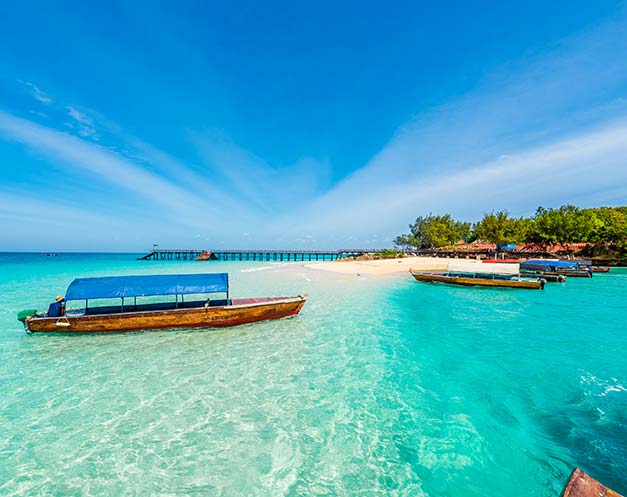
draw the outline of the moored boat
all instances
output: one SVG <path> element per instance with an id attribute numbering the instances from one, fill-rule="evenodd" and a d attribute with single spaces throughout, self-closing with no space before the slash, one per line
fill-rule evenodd
<path id="1" fill-rule="evenodd" d="M 594 273 L 605 273 L 610 272 L 610 267 L 606 266 L 589 266 L 590 271 Z"/>
<path id="2" fill-rule="evenodd" d="M 533 278 L 542 278 L 549 282 L 558 282 L 562 283 L 567 280 L 567 276 L 563 274 L 554 272 L 546 271 L 537 271 L 521 269 L 519 274 L 524 277 Z"/>
<path id="3" fill-rule="evenodd" d="M 197 261 L 203 261 L 212 260 L 213 258 L 213 254 L 210 252 L 206 251 L 202 251 L 202 253 L 198 256 L 196 258 Z"/>
<path id="4" fill-rule="evenodd" d="M 520 263 L 520 271 L 528 271 L 539 272 L 546 275 L 559 274 L 575 277 L 592 277 L 592 271 L 588 268 L 581 266 L 579 262 L 574 261 L 570 261 L 535 259 L 537 260 L 530 260 Z"/>
<path id="5" fill-rule="evenodd" d="M 494 287 L 511 288 L 534 289 L 539 289 L 544 287 L 544 283 L 539 279 L 523 278 L 517 275 L 501 275 L 494 273 L 489 274 L 473 273 L 441 272 L 442 273 L 420 272 L 409 269 L 412 276 L 418 281 L 432 283 L 440 283 L 463 286 L 473 286 Z"/>
<path id="6" fill-rule="evenodd" d="M 76 310 L 69 310 L 59 317 L 50 317 L 37 314 L 27 317 L 20 313 L 26 329 L 31 332 L 114 332 L 174 328 L 192 328 L 225 327 L 297 316 L 307 299 L 307 296 L 251 298 L 237 299 L 229 298 L 228 274 L 224 273 L 204 274 L 129 276 L 75 279 L 69 286 L 65 295 L 65 302 L 85 301 L 85 308 Z M 175 302 L 137 303 L 137 297 L 175 296 Z M 98 299 L 120 299 L 120 305 L 89 307 L 89 301 Z M 223 293 L 226 298 L 212 299 L 206 296 Z M 197 297 L 186 302 L 183 297 L 191 295 Z M 129 304 L 130 297 L 133 303 Z"/>

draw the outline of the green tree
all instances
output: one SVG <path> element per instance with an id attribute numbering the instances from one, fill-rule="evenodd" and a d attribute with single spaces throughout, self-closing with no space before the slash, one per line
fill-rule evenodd
<path id="1" fill-rule="evenodd" d="M 441 215 L 436 215 L 430 214 L 427 216 L 421 216 L 417 218 L 414 224 L 409 226 L 417 248 L 432 248 L 446 246 L 461 240 L 467 240 L 471 235 L 471 227 L 470 223 L 455 221 L 449 214 Z"/>
<path id="2" fill-rule="evenodd" d="M 621 208 L 599 207 L 601 208 L 590 209 L 598 221 L 598 225 L 595 231 L 592 241 L 603 243 L 618 243 L 627 241 L 627 208 Z"/>
<path id="3" fill-rule="evenodd" d="M 394 245 L 403 249 L 406 250 L 417 247 L 417 242 L 413 235 L 409 234 L 398 235 L 394 240 Z"/>
<path id="4" fill-rule="evenodd" d="M 482 219 L 474 227 L 474 232 L 476 237 L 496 244 L 497 246 L 524 243 L 531 224 L 528 219 L 520 218 L 519 219 L 510 217 L 507 211 L 503 210 L 495 212 L 486 213 Z"/>
<path id="5" fill-rule="evenodd" d="M 594 241 L 595 234 L 602 224 L 591 209 L 585 210 L 580 209 L 572 205 L 565 205 L 557 209 L 546 209 L 542 207 L 538 208 L 533 219 L 533 228 L 531 236 L 532 241 L 536 241 L 553 243 L 582 242 Z"/>

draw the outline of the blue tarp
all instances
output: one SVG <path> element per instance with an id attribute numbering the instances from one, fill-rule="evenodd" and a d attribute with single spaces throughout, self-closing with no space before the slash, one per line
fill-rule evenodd
<path id="1" fill-rule="evenodd" d="M 125 276 L 75 279 L 69 286 L 65 296 L 65 300 L 82 300 L 87 299 L 132 297 L 143 296 L 196 294 L 228 292 L 228 273 L 209 273 L 204 274 L 153 275 L 141 276 Z"/>
<path id="2" fill-rule="evenodd" d="M 529 260 L 523 263 L 519 266 L 524 269 L 529 269 L 550 271 L 558 268 L 577 269 L 581 268 L 578 262 L 571 261 L 549 260 L 539 259 L 537 260 Z"/>

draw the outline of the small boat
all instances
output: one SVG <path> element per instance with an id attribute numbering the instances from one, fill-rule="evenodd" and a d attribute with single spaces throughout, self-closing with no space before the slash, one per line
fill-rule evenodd
<path id="1" fill-rule="evenodd" d="M 28 332 L 117 332 L 172 328 L 192 328 L 227 327 L 268 320 L 273 320 L 297 316 L 307 299 L 306 294 L 290 297 L 274 297 L 233 299 L 229 298 L 229 285 L 227 272 L 206 274 L 157 275 L 141 276 L 121 276 L 75 279 L 68 287 L 65 296 L 65 302 L 85 301 L 84 309 L 68 310 L 62 317 L 48 317 L 39 315 L 34 311 L 23 311 L 17 314 Z M 137 303 L 137 297 L 174 296 L 176 302 Z M 110 305 L 90 307 L 89 302 L 97 299 L 120 299 L 120 305 Z M 226 295 L 219 299 L 207 298 L 217 293 Z M 186 296 L 194 296 L 191 300 L 185 301 Z"/>
<path id="2" fill-rule="evenodd" d="M 589 269 L 575 269 L 559 268 L 554 271 L 558 274 L 566 275 L 572 277 L 591 278 L 593 272 Z"/>
<path id="3" fill-rule="evenodd" d="M 567 276 L 563 274 L 554 272 L 542 271 L 537 271 L 521 269 L 519 274 L 524 277 L 537 278 L 542 278 L 549 282 L 559 282 L 561 283 L 567 281 Z"/>
<path id="4" fill-rule="evenodd" d="M 535 259 L 537 260 L 529 260 L 520 264 L 520 271 L 528 271 L 539 272 L 545 275 L 560 274 L 575 277 L 592 277 L 592 271 L 588 268 L 581 266 L 577 261 L 570 261 Z"/>
<path id="5" fill-rule="evenodd" d="M 610 267 L 606 266 L 589 266 L 590 271 L 594 273 L 606 273 L 610 272 Z"/>
<path id="6" fill-rule="evenodd" d="M 196 258 L 197 261 L 204 261 L 211 260 L 213 256 L 212 252 L 202 251 L 202 253 L 198 256 Z"/>
<path id="7" fill-rule="evenodd" d="M 501 287 L 508 288 L 539 289 L 544 287 L 544 283 L 539 279 L 523 278 L 518 275 L 501 275 L 493 273 L 489 274 L 451 272 L 433 273 L 419 272 L 410 269 L 410 272 L 417 281 L 433 283 L 442 283 L 454 285 L 467 286 Z"/>
<path id="8" fill-rule="evenodd" d="M 56 253 L 46 252 L 42 253 L 43 256 L 50 257 L 56 257 L 57 255 Z"/>
<path id="9" fill-rule="evenodd" d="M 562 493 L 562 497 L 623 497 L 619 493 L 605 486 L 580 469 L 579 468 L 575 468 L 572 473 L 567 484 Z"/>

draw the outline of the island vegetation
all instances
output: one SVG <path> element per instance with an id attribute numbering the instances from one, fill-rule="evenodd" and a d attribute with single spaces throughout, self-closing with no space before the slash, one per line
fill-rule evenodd
<path id="1" fill-rule="evenodd" d="M 539 207 L 532 217 L 513 217 L 505 210 L 486 213 L 480 221 L 473 223 L 456 220 L 450 214 L 418 216 L 414 223 L 409 225 L 409 233 L 397 236 L 394 242 L 396 246 L 404 250 L 430 250 L 466 243 L 480 242 L 494 244 L 497 248 L 513 250 L 513 246 L 521 246 L 535 244 L 541 247 L 559 244 L 586 244 L 588 255 L 627 255 L 627 206 L 615 207 L 602 207 L 582 209 L 572 205 L 565 205 L 558 208 L 549 208 Z"/>

